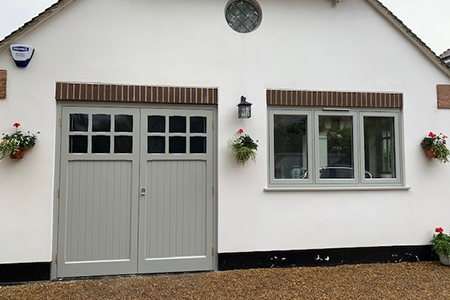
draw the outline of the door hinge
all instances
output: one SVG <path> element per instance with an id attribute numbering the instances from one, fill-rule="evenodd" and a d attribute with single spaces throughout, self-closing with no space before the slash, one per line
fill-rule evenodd
<path id="1" fill-rule="evenodd" d="M 214 256 L 214 247 L 212 247 L 211 250 L 211 255 Z"/>
<path id="2" fill-rule="evenodd" d="M 62 197 L 61 196 L 61 191 L 62 190 L 58 189 L 58 198 Z"/>
<path id="3" fill-rule="evenodd" d="M 57 265 L 58 263 L 58 253 L 56 253 L 55 256 L 55 261 Z"/>
<path id="4" fill-rule="evenodd" d="M 60 126 L 61 128 L 63 123 L 62 118 L 60 118 Z"/>

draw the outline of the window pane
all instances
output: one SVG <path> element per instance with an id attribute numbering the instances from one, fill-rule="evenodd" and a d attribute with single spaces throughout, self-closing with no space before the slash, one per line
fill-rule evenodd
<path id="1" fill-rule="evenodd" d="M 132 132 L 133 130 L 133 116 L 131 115 L 116 115 L 115 118 L 115 132 Z"/>
<path id="2" fill-rule="evenodd" d="M 130 136 L 115 136 L 114 139 L 114 153 L 132 153 L 132 137 Z"/>
<path id="3" fill-rule="evenodd" d="M 178 116 L 173 116 L 169 117 L 169 132 L 172 133 L 185 133 L 186 131 L 186 117 Z"/>
<path id="4" fill-rule="evenodd" d="M 165 116 L 148 116 L 148 132 L 165 132 Z"/>
<path id="5" fill-rule="evenodd" d="M 92 136 L 92 153 L 110 153 L 110 137 L 108 136 Z"/>
<path id="6" fill-rule="evenodd" d="M 396 178 L 395 161 L 395 150 L 394 121 L 394 117 L 364 117 L 364 140 L 365 162 L 365 178 Z"/>
<path id="7" fill-rule="evenodd" d="M 88 130 L 88 115 L 86 114 L 70 114 L 70 123 L 69 128 L 70 126 L 70 131 L 77 132 L 87 132 Z"/>
<path id="8" fill-rule="evenodd" d="M 206 137 L 191 137 L 190 140 L 190 153 L 206 153 Z"/>
<path id="9" fill-rule="evenodd" d="M 186 137 L 170 137 L 169 140 L 169 153 L 186 153 Z"/>
<path id="10" fill-rule="evenodd" d="M 193 133 L 206 133 L 206 117 L 191 117 L 190 120 L 190 132 Z"/>
<path id="11" fill-rule="evenodd" d="M 148 139 L 148 153 L 165 153 L 165 137 L 155 136 L 149 136 Z"/>
<path id="12" fill-rule="evenodd" d="M 87 142 L 88 144 L 87 136 L 69 136 L 69 153 L 87 153 Z"/>
<path id="13" fill-rule="evenodd" d="M 308 178 L 308 148 L 307 125 L 307 115 L 274 115 L 274 147 L 275 179 L 304 179 Z"/>
<path id="14" fill-rule="evenodd" d="M 110 132 L 111 128 L 111 117 L 110 115 L 100 114 L 94 114 L 92 117 L 92 131 L 95 132 Z"/>
<path id="15" fill-rule="evenodd" d="M 351 116 L 319 116 L 319 166 L 320 178 L 354 178 L 353 140 L 353 134 L 352 129 L 353 125 Z"/>

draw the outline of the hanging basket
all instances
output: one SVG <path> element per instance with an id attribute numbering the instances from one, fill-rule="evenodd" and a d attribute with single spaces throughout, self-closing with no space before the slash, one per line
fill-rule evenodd
<path id="1" fill-rule="evenodd" d="M 21 148 L 12 154 L 10 156 L 11 159 L 22 159 L 24 156 L 26 149 Z"/>
<path id="2" fill-rule="evenodd" d="M 436 158 L 436 156 L 432 148 L 427 148 L 426 149 L 425 148 L 426 154 L 429 159 Z"/>

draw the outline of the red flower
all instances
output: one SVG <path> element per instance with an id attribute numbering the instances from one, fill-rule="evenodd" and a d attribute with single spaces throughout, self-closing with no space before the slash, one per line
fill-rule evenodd
<path id="1" fill-rule="evenodd" d="M 435 232 L 440 233 L 444 232 L 443 231 L 443 228 L 441 227 L 437 227 L 439 228 L 435 228 Z"/>
<path id="2" fill-rule="evenodd" d="M 21 126 L 21 124 L 17 122 L 12 125 L 17 128 L 20 126 Z"/>
<path id="3" fill-rule="evenodd" d="M 433 132 L 430 131 L 428 135 L 429 137 L 433 137 L 434 133 L 433 135 Z"/>
<path id="4" fill-rule="evenodd" d="M 239 129 L 238 132 L 240 134 L 241 134 L 245 131 L 243 129 Z"/>

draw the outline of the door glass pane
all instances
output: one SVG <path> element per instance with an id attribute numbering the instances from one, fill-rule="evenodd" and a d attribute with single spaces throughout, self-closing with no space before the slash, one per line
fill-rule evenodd
<path id="1" fill-rule="evenodd" d="M 110 153 L 110 137 L 108 136 L 92 136 L 92 153 Z"/>
<path id="2" fill-rule="evenodd" d="M 69 127 L 70 131 L 75 132 L 87 132 L 88 130 L 88 115 L 86 114 L 70 114 L 70 123 Z"/>
<path id="3" fill-rule="evenodd" d="M 114 139 L 114 153 L 132 153 L 132 136 L 115 136 Z"/>
<path id="4" fill-rule="evenodd" d="M 191 137 L 190 140 L 190 153 L 206 153 L 206 137 Z"/>
<path id="5" fill-rule="evenodd" d="M 165 116 L 148 116 L 148 132 L 165 132 Z"/>
<path id="6" fill-rule="evenodd" d="M 92 131 L 95 132 L 110 132 L 111 128 L 111 117 L 110 115 L 102 114 L 95 114 L 93 115 L 92 116 Z"/>
<path id="7" fill-rule="evenodd" d="M 185 133 L 186 131 L 186 117 L 180 116 L 173 116 L 169 117 L 169 132 L 172 133 Z"/>
<path id="8" fill-rule="evenodd" d="M 115 118 L 115 132 L 132 132 L 133 130 L 133 116 L 131 115 L 116 115 Z"/>
<path id="9" fill-rule="evenodd" d="M 88 141 L 87 136 L 69 136 L 69 153 L 87 153 Z"/>
<path id="10" fill-rule="evenodd" d="M 165 137 L 157 136 L 149 136 L 148 139 L 148 153 L 165 153 Z"/>
<path id="11" fill-rule="evenodd" d="M 365 166 L 365 178 L 396 178 L 395 161 L 395 147 L 394 124 L 394 117 L 364 117 L 364 136 Z"/>
<path id="12" fill-rule="evenodd" d="M 191 117 L 190 120 L 190 132 L 193 133 L 206 133 L 206 117 Z"/>
<path id="13" fill-rule="evenodd" d="M 353 140 L 353 121 L 351 116 L 319 116 L 319 166 L 320 178 L 354 178 Z"/>
<path id="14" fill-rule="evenodd" d="M 186 137 L 170 137 L 169 140 L 169 153 L 186 153 Z"/>
<path id="15" fill-rule="evenodd" d="M 274 161 L 275 179 L 308 179 L 308 148 L 307 125 L 307 115 L 274 115 Z"/>

